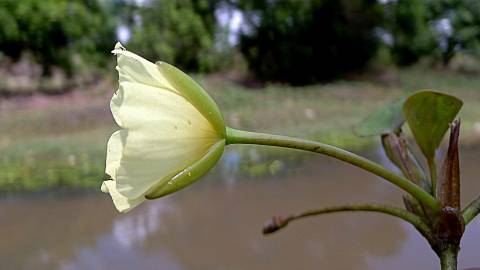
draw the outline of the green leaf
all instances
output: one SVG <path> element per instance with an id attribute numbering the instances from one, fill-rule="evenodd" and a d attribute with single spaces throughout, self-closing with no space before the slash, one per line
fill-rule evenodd
<path id="1" fill-rule="evenodd" d="M 419 91 L 408 97 L 403 106 L 403 110 L 405 118 L 422 152 L 428 160 L 433 160 L 436 150 L 440 144 L 450 124 L 455 118 L 464 103 L 461 100 L 453 96 L 433 91 Z"/>
<path id="2" fill-rule="evenodd" d="M 405 99 L 401 98 L 389 103 L 386 105 L 376 110 L 365 118 L 354 127 L 354 133 L 358 136 L 364 137 L 380 135 L 390 133 L 398 133 L 398 132 L 405 121 L 402 111 L 402 105 Z"/>

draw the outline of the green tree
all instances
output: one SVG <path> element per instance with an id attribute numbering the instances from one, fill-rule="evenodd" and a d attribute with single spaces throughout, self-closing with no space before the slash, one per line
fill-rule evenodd
<path id="1" fill-rule="evenodd" d="M 0 0 L 0 51 L 16 60 L 25 52 L 30 53 L 36 61 L 42 65 L 44 74 L 49 75 L 52 66 L 58 66 L 64 69 L 70 76 L 73 71 L 73 57 L 77 55 L 90 64 L 101 64 L 106 58 L 103 53 L 111 49 L 114 39 L 114 27 L 111 20 L 99 2 L 95 0 L 45 0 L 41 1 L 33 0 Z"/>
<path id="2" fill-rule="evenodd" d="M 160 59 L 167 62 L 174 63 L 186 70 L 199 71 L 208 71 L 215 68 L 214 58 L 215 52 L 215 35 L 216 29 L 215 10 L 220 1 L 216 0 L 180 0 L 162 1 L 158 0 L 149 2 L 146 5 L 134 7 L 132 13 L 129 25 L 132 32 L 132 37 L 128 44 L 129 48 L 138 52 L 151 60 Z"/>
<path id="3" fill-rule="evenodd" d="M 437 47 L 437 43 L 434 34 L 433 27 L 430 22 L 431 18 L 429 11 L 429 6 L 427 2 L 422 0 L 399 0 L 390 2 L 386 7 L 388 16 L 389 26 L 389 30 L 393 37 L 392 54 L 397 64 L 403 65 L 407 65 L 415 63 L 423 56 L 432 55 Z"/>
<path id="4" fill-rule="evenodd" d="M 332 79 L 345 73 L 362 69 L 375 53 L 378 46 L 378 39 L 374 34 L 374 29 L 382 23 L 383 8 L 376 0 L 318 0 L 302 1 L 290 0 L 268 1 L 251 1 L 241 1 L 239 6 L 244 12 L 247 26 L 244 30 L 240 40 L 240 48 L 256 78 L 266 80 L 285 82 L 297 85 Z"/>
<path id="5" fill-rule="evenodd" d="M 451 29 L 450 33 L 438 33 L 437 35 L 441 42 L 440 53 L 443 64 L 447 66 L 457 51 L 462 50 L 473 56 L 480 57 L 480 2 L 476 0 L 439 0 L 437 1 L 429 1 L 429 5 L 432 11 L 432 19 L 438 21 L 442 20 L 447 23 Z"/>
<path id="6" fill-rule="evenodd" d="M 385 6 L 388 20 L 387 28 L 393 37 L 392 54 L 397 63 L 401 65 L 407 65 L 416 63 L 421 57 L 430 57 L 440 60 L 444 66 L 448 65 L 456 52 L 462 51 L 474 56 L 480 57 L 480 2 L 475 0 L 399 0 L 390 2 Z"/>

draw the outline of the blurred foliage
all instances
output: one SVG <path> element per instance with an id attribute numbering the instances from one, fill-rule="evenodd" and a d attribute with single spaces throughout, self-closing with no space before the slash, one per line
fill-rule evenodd
<path id="1" fill-rule="evenodd" d="M 462 51 L 476 57 L 480 57 L 480 2 L 476 0 L 432 0 L 428 1 L 418 0 L 399 0 L 397 1 L 392 1 L 386 4 L 387 22 L 388 28 L 393 38 L 392 53 L 397 64 L 404 65 L 414 64 L 423 57 L 431 57 L 435 60 L 440 60 L 444 66 L 448 65 L 457 52 Z"/>
<path id="2" fill-rule="evenodd" d="M 381 23 L 383 10 L 381 5 L 376 0 L 366 0 L 340 1 L 334 0 L 300 1 L 292 0 L 270 1 L 260 1 L 248 0 L 240 2 L 239 6 L 244 10 L 248 27 L 241 37 L 240 48 L 249 64 L 250 68 L 259 79 L 286 82 L 294 84 L 305 84 L 334 78 L 351 71 L 362 69 L 370 58 L 375 55 L 378 41 L 374 34 L 375 27 Z"/>
<path id="3" fill-rule="evenodd" d="M 267 1 L 245 0 L 39 0 L 0 0 L 0 93 L 21 94 L 37 92 L 60 93 L 93 80 L 99 69 L 109 70 L 114 59 L 109 53 L 117 39 L 116 32 L 122 29 L 127 35 L 125 41 L 127 48 L 153 61 L 162 59 L 190 72 L 210 72 L 227 69 L 239 79 L 244 79 L 243 65 L 248 65 L 252 77 L 261 81 L 272 81 L 300 85 L 335 79 L 377 65 L 412 65 L 423 59 L 427 62 L 451 67 L 458 66 L 459 55 L 469 71 L 478 72 L 477 63 L 480 58 L 480 0 L 403 0 L 389 1 L 367 0 L 283 0 Z M 240 15 L 240 29 L 227 29 L 234 20 L 233 14 Z M 238 44 L 230 37 L 231 31 L 239 34 Z M 60 76 L 57 67 L 64 71 Z"/>
<path id="4" fill-rule="evenodd" d="M 52 66 L 59 66 L 69 75 L 73 74 L 74 57 L 78 56 L 91 65 L 103 63 L 106 58 L 104 53 L 110 50 L 115 39 L 113 22 L 99 2 L 95 0 L 24 0 L 20 1 L 14 0 L 0 0 L 0 51 L 16 60 L 20 58 L 23 53 L 29 53 L 43 68 L 43 75 L 49 75 Z"/>
<path id="5" fill-rule="evenodd" d="M 398 82 L 393 85 L 368 81 L 338 81 L 327 84 L 300 87 L 272 84 L 256 92 L 235 83 L 214 76 L 196 77 L 205 87 L 217 102 L 228 124 L 236 128 L 303 137 L 358 151 L 365 147 L 379 145 L 368 138 L 360 138 L 352 134 L 352 127 L 367 115 L 396 97 L 408 95 L 413 90 L 423 88 L 435 88 L 450 94 L 458 96 L 466 101 L 461 113 L 462 123 L 462 143 L 469 145 L 480 141 L 480 91 L 475 91 L 480 83 L 480 77 L 441 70 L 423 69 L 416 66 L 398 70 Z M 63 97 L 47 98 L 35 106 L 20 106 L 15 99 L 3 100 L 0 110 L 0 193 L 7 191 L 26 191 L 76 187 L 98 190 L 104 177 L 106 140 L 116 127 L 107 106 L 110 95 L 95 96 L 88 92 L 82 92 L 70 99 Z M 312 156 L 288 151 L 288 156 L 278 148 L 258 147 L 254 152 L 251 148 L 228 149 L 225 154 L 225 171 L 225 175 L 256 176 L 271 173 L 283 173 L 282 169 Z M 227 155 L 234 154 L 234 164 L 229 163 Z M 99 89 L 115 89 L 113 85 Z"/>
<path id="6" fill-rule="evenodd" d="M 390 32 L 393 38 L 393 42 L 391 52 L 396 63 L 403 65 L 409 65 L 417 62 L 421 57 L 432 53 L 436 46 L 436 42 L 432 26 L 430 24 L 429 12 L 427 2 L 423 0 L 400 0 L 389 2 L 386 6 L 387 19 Z"/>
<path id="7" fill-rule="evenodd" d="M 444 65 L 448 65 L 455 54 L 459 51 L 464 51 L 476 57 L 480 57 L 480 1 L 476 0 L 430 0 L 429 4 L 432 14 L 433 20 L 442 20 L 449 23 L 451 30 L 439 37 L 441 42 L 439 43 L 441 52 L 441 59 Z"/>
<path id="8" fill-rule="evenodd" d="M 215 0 L 173 0 L 169 1 L 153 0 L 144 5 L 127 4 L 129 2 L 123 2 L 125 13 L 123 19 L 133 33 L 128 45 L 129 49 L 151 60 L 160 59 L 190 71 L 210 71 L 218 67 L 222 60 L 215 46 L 215 35 L 217 27 L 215 15 L 215 10 L 221 1 Z"/>
<path id="9" fill-rule="evenodd" d="M 3 154 L 0 158 L 0 191 L 8 191 L 12 192 L 23 191 L 37 191 L 60 188 L 68 188 L 70 187 L 95 189 L 99 187 L 103 178 L 104 168 L 104 144 L 84 143 L 79 144 L 78 141 L 54 138 L 55 142 L 48 139 L 35 142 L 16 145 L 10 148 L 2 149 Z"/>

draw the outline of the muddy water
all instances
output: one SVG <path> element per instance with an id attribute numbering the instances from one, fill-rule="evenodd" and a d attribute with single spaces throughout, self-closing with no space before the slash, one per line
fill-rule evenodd
<path id="1" fill-rule="evenodd" d="M 262 225 L 272 214 L 287 213 L 343 203 L 366 202 L 386 202 L 396 205 L 401 205 L 400 193 L 395 187 L 372 175 L 335 160 L 320 157 L 312 159 L 300 166 L 296 166 L 277 176 L 251 179 L 231 175 L 220 167 L 212 174 L 190 188 L 166 198 L 149 202 L 127 214 L 117 214 L 109 198 L 99 193 L 84 195 L 46 194 L 41 196 L 1 199 L 0 204 L 0 269 L 66 269 L 70 270 L 109 269 L 221 270 L 310 269 L 438 269 L 436 257 L 427 244 L 410 225 L 391 217 L 375 214 L 337 214 L 307 219 L 292 224 L 282 232 L 264 238 L 260 233 Z M 463 196 L 470 201 L 480 190 L 479 166 L 480 162 L 480 148 L 462 151 Z M 480 218 L 471 224 L 465 235 L 460 256 L 460 268 L 480 267 Z M 372 156 L 379 162 L 385 161 L 379 151 Z"/>

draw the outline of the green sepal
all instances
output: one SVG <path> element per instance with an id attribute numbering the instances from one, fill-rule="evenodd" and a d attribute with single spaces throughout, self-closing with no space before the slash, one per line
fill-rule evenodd
<path id="1" fill-rule="evenodd" d="M 177 191 L 191 184 L 197 180 L 211 169 L 218 161 L 222 155 L 224 150 L 225 144 L 225 140 L 223 139 L 213 145 L 209 150 L 203 157 L 193 164 L 187 167 L 178 173 L 169 180 L 167 181 L 162 181 L 161 185 L 155 187 L 145 195 L 145 199 L 156 199 Z"/>
<path id="2" fill-rule="evenodd" d="M 433 159 L 436 151 L 449 127 L 449 125 L 455 118 L 464 103 L 461 100 L 453 96 L 428 90 L 424 90 L 415 93 L 407 98 L 403 106 L 403 111 L 407 122 L 424 156 L 429 160 Z"/>
<path id="3" fill-rule="evenodd" d="M 396 100 L 395 100 L 376 110 L 360 121 L 354 128 L 354 133 L 358 136 L 362 137 L 375 136 L 390 133 L 397 133 L 400 131 L 401 127 L 405 121 L 402 110 L 402 105 L 405 99 L 401 98 Z"/>
<path id="4" fill-rule="evenodd" d="M 173 87 L 179 90 L 184 97 L 211 123 L 222 139 L 225 138 L 226 134 L 224 120 L 220 110 L 215 102 L 207 92 L 194 80 L 187 74 L 175 67 L 167 63 L 159 61 L 156 64 L 162 73 Z"/>

